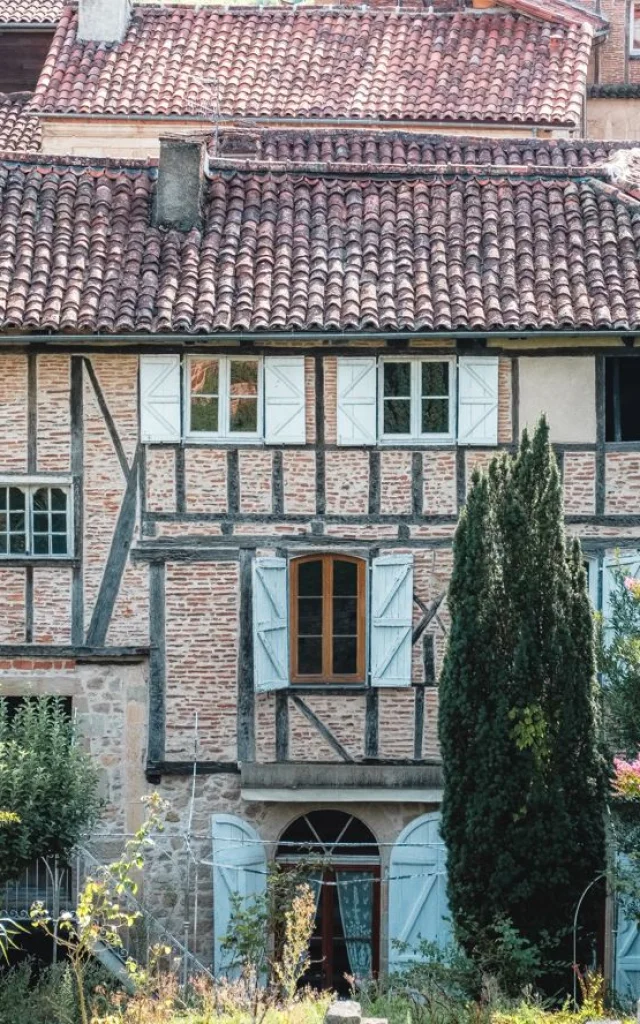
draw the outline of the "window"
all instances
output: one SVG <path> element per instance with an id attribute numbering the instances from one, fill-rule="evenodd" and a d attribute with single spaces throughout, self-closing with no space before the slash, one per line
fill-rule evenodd
<path id="1" fill-rule="evenodd" d="M 20 556 L 49 557 L 67 556 L 70 552 L 69 507 L 69 489 L 58 486 L 46 486 L 40 485 L 20 486 L 3 482 L 0 486 L 0 557 Z"/>
<path id="2" fill-rule="evenodd" d="M 293 682 L 365 682 L 365 563 L 358 559 L 324 554 L 294 560 L 291 565 L 291 677 Z"/>
<path id="3" fill-rule="evenodd" d="M 258 358 L 240 358 L 220 356 L 212 358 L 191 357 L 187 361 L 187 378 L 189 394 L 187 431 L 191 434 L 255 438 L 261 433 L 261 395 L 260 364 Z"/>
<path id="4" fill-rule="evenodd" d="M 631 4 L 630 15 L 631 20 L 630 31 L 630 51 L 632 55 L 640 55 L 640 2 L 634 2 Z"/>
<path id="5" fill-rule="evenodd" d="M 384 359 L 380 363 L 380 434 L 383 439 L 393 439 L 432 438 L 443 439 L 452 437 L 454 430 L 454 404 L 452 400 L 455 370 L 455 361 L 451 359 Z"/>
<path id="6" fill-rule="evenodd" d="M 606 393 L 605 400 L 606 442 L 640 441 L 640 403 L 638 397 L 640 386 L 640 358 L 632 357 L 624 358 L 615 357 L 606 359 L 606 370 L 605 377 Z"/>

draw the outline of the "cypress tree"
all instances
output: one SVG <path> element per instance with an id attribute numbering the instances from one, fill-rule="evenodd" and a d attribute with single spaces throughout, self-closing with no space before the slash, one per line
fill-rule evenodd
<path id="1" fill-rule="evenodd" d="M 454 563 L 449 595 L 451 632 L 440 685 L 440 737 L 444 768 L 443 837 L 448 847 L 449 899 L 457 936 L 470 951 L 495 932 L 496 921 L 509 919 L 523 938 L 545 947 L 545 957 L 569 959 L 572 916 L 583 889 L 603 870 L 605 859 L 604 826 L 606 775 L 598 740 L 593 627 L 579 545 L 565 541 L 561 483 L 545 420 L 541 421 L 531 442 L 525 431 L 517 456 L 495 459 L 486 476 L 476 476 L 454 540 Z M 586 950 L 593 930 L 593 916 L 583 934 Z"/>

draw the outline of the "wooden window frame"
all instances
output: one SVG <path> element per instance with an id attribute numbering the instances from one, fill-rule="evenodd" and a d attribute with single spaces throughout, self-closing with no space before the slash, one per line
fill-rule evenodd
<path id="1" fill-rule="evenodd" d="M 640 57 L 640 48 L 635 47 L 634 44 L 636 29 L 636 21 L 640 21 L 640 4 L 636 0 L 632 0 L 629 7 L 629 56 L 636 58 Z"/>
<path id="2" fill-rule="evenodd" d="M 290 676 L 292 684 L 335 683 L 361 685 L 366 682 L 366 576 L 367 562 L 362 558 L 334 553 L 325 555 L 319 553 L 292 559 L 289 566 L 290 582 Z M 333 567 L 336 561 L 350 562 L 357 566 L 357 671 L 353 674 L 336 674 L 323 670 L 332 666 L 333 648 L 332 614 L 333 610 Z M 323 600 L 322 641 L 322 655 L 323 671 L 319 674 L 305 675 L 298 672 L 299 584 L 299 565 L 316 561 L 322 562 L 322 592 Z"/>
<path id="3" fill-rule="evenodd" d="M 201 353 L 188 355 L 184 360 L 183 377 L 183 391 L 185 396 L 183 434 L 191 442 L 233 442 L 234 444 L 253 443 L 264 440 L 264 364 L 261 356 L 254 355 Z M 219 371 L 218 384 L 218 429 L 214 431 L 200 431 L 192 429 L 191 421 L 192 411 L 191 370 L 192 363 L 199 361 L 218 362 Z M 231 381 L 231 366 L 233 362 L 253 362 L 257 369 L 257 431 L 234 431 L 230 429 L 230 415 L 233 398 L 230 393 Z"/>
<path id="4" fill-rule="evenodd" d="M 0 551 L 0 563 L 15 560 L 43 560 L 60 562 L 74 558 L 73 490 L 71 481 L 67 478 L 14 477 L 4 476 L 0 478 L 0 488 L 7 491 L 7 503 L 11 489 L 17 489 L 23 493 L 25 501 L 24 513 L 25 521 L 25 530 L 16 532 L 24 535 L 25 547 L 24 552 Z M 51 523 L 51 493 L 53 489 L 63 491 L 66 498 L 66 508 L 64 512 L 66 527 L 64 534 L 66 538 L 66 552 L 55 552 L 51 551 L 54 531 L 48 529 L 46 533 L 38 531 L 38 536 L 46 536 L 48 551 L 44 552 L 34 552 L 34 538 L 36 534 L 34 527 L 34 497 L 39 490 L 47 490 L 49 506 L 47 512 L 49 527 Z M 8 529 L 2 533 L 8 540 L 11 533 Z"/>
<path id="5" fill-rule="evenodd" d="M 435 445 L 440 444 L 450 444 L 456 440 L 457 428 L 456 419 L 458 392 L 457 369 L 457 360 L 455 356 L 439 355 L 419 356 L 389 355 L 380 357 L 378 364 L 378 389 L 377 412 L 379 442 L 384 445 L 421 444 Z M 448 399 L 448 431 L 444 433 L 426 433 L 421 431 L 422 397 L 421 377 L 422 365 L 429 362 L 446 363 L 449 367 L 449 396 L 434 396 Z M 384 433 L 384 366 L 393 363 L 407 363 L 411 366 L 410 400 L 410 410 L 411 432 L 400 434 Z"/>

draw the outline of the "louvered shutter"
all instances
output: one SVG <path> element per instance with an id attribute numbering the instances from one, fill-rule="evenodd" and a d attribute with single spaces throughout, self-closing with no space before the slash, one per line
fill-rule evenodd
<path id="1" fill-rule="evenodd" d="M 279 558 L 256 558 L 254 563 L 253 590 L 254 679 L 256 691 L 263 692 L 286 688 L 289 684 L 287 570 L 287 560 Z"/>
<path id="2" fill-rule="evenodd" d="M 392 850 L 389 873 L 389 970 L 400 970 L 419 959 L 421 941 L 428 941 L 443 949 L 451 942 L 451 931 L 446 893 L 446 852 L 439 833 L 440 815 L 432 813 L 418 818 L 403 830 Z"/>
<path id="3" fill-rule="evenodd" d="M 371 650 L 371 682 L 373 686 L 410 686 L 411 680 L 413 578 L 413 557 L 409 553 L 375 558 L 372 563 L 370 640 Z"/>
<path id="4" fill-rule="evenodd" d="M 265 399 L 265 440 L 269 443 L 304 443 L 306 439 L 305 420 L 305 379 L 304 356 L 298 357 L 269 357 L 265 359 L 264 389 Z"/>
<path id="5" fill-rule="evenodd" d="M 612 612 L 611 601 L 613 592 L 618 585 L 618 573 L 636 578 L 640 578 L 640 552 L 636 550 L 623 550 L 616 554 L 605 558 L 603 569 L 603 597 L 602 610 L 605 627 L 609 624 Z"/>
<path id="6" fill-rule="evenodd" d="M 260 896 L 265 891 L 267 871 L 265 849 L 255 829 L 241 819 L 230 815 L 215 815 L 212 820 L 213 874 L 214 963 L 215 976 L 238 974 L 231 969 L 231 954 L 221 948 L 229 927 L 233 905 L 233 897 L 238 896 L 250 903 L 252 897 Z"/>
<path id="7" fill-rule="evenodd" d="M 176 355 L 142 355 L 140 359 L 140 436 L 142 442 L 178 442 L 181 438 L 180 380 L 180 357 Z"/>
<path id="8" fill-rule="evenodd" d="M 498 357 L 460 357 L 458 367 L 458 443 L 468 445 L 496 445 L 498 440 Z"/>
<path id="9" fill-rule="evenodd" d="M 363 358 L 340 357 L 337 361 L 337 444 L 342 445 L 374 445 L 377 439 L 376 426 L 376 392 L 377 378 L 376 359 L 372 357 Z"/>

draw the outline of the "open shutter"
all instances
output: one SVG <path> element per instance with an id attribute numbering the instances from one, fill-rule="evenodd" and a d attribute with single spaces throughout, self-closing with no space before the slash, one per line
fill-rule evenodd
<path id="1" fill-rule="evenodd" d="M 181 438 L 180 391 L 180 357 L 176 355 L 142 355 L 140 359 L 140 436 L 142 442 L 178 442 Z"/>
<path id="2" fill-rule="evenodd" d="M 372 565 L 371 596 L 371 624 L 370 629 L 371 651 L 371 683 L 375 686 L 409 686 L 411 681 L 412 617 L 413 589 L 413 556 L 408 553 L 374 558 Z"/>
<path id="3" fill-rule="evenodd" d="M 618 573 L 636 578 L 640 577 L 640 552 L 636 550 L 622 550 L 612 556 L 604 558 L 603 575 L 603 599 L 602 610 L 605 630 L 610 620 L 612 609 L 611 604 L 612 594 L 618 584 Z"/>
<path id="4" fill-rule="evenodd" d="M 304 356 L 297 357 L 269 357 L 265 359 L 264 389 L 265 397 L 265 440 L 269 443 L 304 443 L 306 439 L 305 420 L 305 379 Z"/>
<path id="5" fill-rule="evenodd" d="M 377 439 L 376 426 L 376 386 L 377 382 L 376 359 L 372 357 L 363 358 L 340 357 L 337 361 L 337 444 L 342 445 L 374 445 Z"/>
<path id="6" fill-rule="evenodd" d="M 458 440 L 459 444 L 478 445 L 496 445 L 498 440 L 498 357 L 460 357 L 458 367 Z"/>
<path id="7" fill-rule="evenodd" d="M 223 941 L 228 931 L 231 916 L 233 896 L 239 896 L 246 901 L 265 892 L 267 871 L 265 849 L 255 829 L 243 820 L 234 816 L 221 814 L 212 817 L 213 872 L 214 972 L 216 977 L 231 974 L 231 954 L 222 949 Z"/>
<path id="8" fill-rule="evenodd" d="M 256 691 L 263 692 L 286 688 L 289 684 L 287 570 L 287 560 L 280 558 L 256 558 L 254 564 L 253 587 L 254 674 Z"/>
<path id="9" fill-rule="evenodd" d="M 419 959 L 419 949 L 421 941 L 430 941 L 443 949 L 451 940 L 451 932 L 446 894 L 446 852 L 439 833 L 440 814 L 432 813 L 419 817 L 403 830 L 392 850 L 389 873 L 389 970 L 399 970 Z M 407 944 L 399 950 L 398 943 Z"/>

